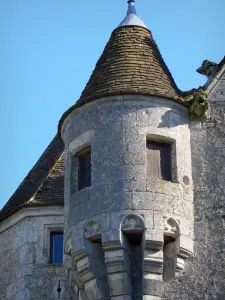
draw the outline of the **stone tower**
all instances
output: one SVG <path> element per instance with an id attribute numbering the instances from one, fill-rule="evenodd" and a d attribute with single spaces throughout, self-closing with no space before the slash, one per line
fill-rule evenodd
<path id="1" fill-rule="evenodd" d="M 131 300 L 225 300 L 225 241 L 224 237 L 225 221 L 225 166 L 225 56 L 219 64 L 206 59 L 197 71 L 208 78 L 203 87 L 185 92 L 179 90 L 163 60 L 150 32 L 136 14 L 134 1 L 128 1 L 128 15 L 113 32 L 95 69 L 78 102 L 61 117 L 57 134 L 0 212 L 0 300 L 101 300 Z"/>
<path id="2" fill-rule="evenodd" d="M 64 245 L 66 270 L 71 286 L 81 300 L 108 299 L 140 299 L 161 300 L 163 283 L 182 273 L 184 266 L 184 262 L 188 260 L 193 251 L 193 190 L 191 164 L 190 132 L 189 127 L 191 113 L 198 116 L 203 113 L 195 109 L 189 110 L 180 97 L 180 93 L 167 67 L 149 30 L 136 14 L 134 1 L 129 0 L 127 17 L 113 32 L 78 102 L 65 113 L 59 122 L 59 131 L 65 145 L 65 234 Z"/>

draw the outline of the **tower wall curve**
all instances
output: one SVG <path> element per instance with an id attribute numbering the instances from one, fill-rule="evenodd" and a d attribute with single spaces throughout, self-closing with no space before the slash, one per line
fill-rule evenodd
<path id="1" fill-rule="evenodd" d="M 186 260 L 193 253 L 193 197 L 189 121 L 188 110 L 183 106 L 167 99 L 147 96 L 128 95 L 103 98 L 86 104 L 73 111 L 64 121 L 61 132 L 65 145 L 66 158 L 65 175 L 65 238 L 68 244 L 64 246 L 71 251 L 65 252 L 67 272 L 72 288 L 85 299 L 96 299 L 121 297 L 127 299 L 143 297 L 147 299 L 161 299 L 163 280 L 168 280 L 182 271 Z M 148 141 L 163 144 L 170 145 L 171 169 L 171 178 L 165 180 L 153 172 L 149 171 L 149 164 Z M 78 159 L 77 154 L 87 146 L 91 151 L 91 186 L 78 190 Z M 134 263 L 138 256 L 139 262 Z"/>

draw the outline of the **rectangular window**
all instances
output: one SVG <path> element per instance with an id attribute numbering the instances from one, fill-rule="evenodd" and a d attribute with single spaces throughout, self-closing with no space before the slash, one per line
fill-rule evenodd
<path id="1" fill-rule="evenodd" d="M 63 263 L 63 232 L 54 232 L 54 231 L 50 233 L 50 262 L 53 264 L 58 264 Z"/>
<path id="2" fill-rule="evenodd" d="M 149 177 L 158 178 L 163 180 L 170 181 L 172 180 L 171 159 L 171 144 L 147 140 L 146 146 L 147 150 L 147 177 Z"/>
<path id="3" fill-rule="evenodd" d="M 81 151 L 76 155 L 78 159 L 78 190 L 80 190 L 86 187 L 92 186 L 91 185 L 91 149 L 89 146 Z"/>

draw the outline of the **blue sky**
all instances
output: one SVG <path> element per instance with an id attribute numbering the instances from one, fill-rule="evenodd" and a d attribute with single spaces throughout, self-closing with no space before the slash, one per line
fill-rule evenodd
<path id="1" fill-rule="evenodd" d="M 98 0 L 94 1 L 56 0 L 0 0 L 0 119 L 1 141 L 0 154 L 1 158 L 0 179 L 0 208 L 4 205 L 40 156 L 56 133 L 58 121 L 64 111 L 77 101 L 113 29 L 121 22 L 125 15 L 127 7 L 126 0 Z M 205 78 L 195 72 L 205 58 L 219 63 L 225 54 L 225 20 L 224 16 L 225 6 L 225 0 L 182 0 L 136 0 L 138 14 L 152 32 L 163 56 L 179 88 L 185 90 L 200 86 L 205 83 Z"/>

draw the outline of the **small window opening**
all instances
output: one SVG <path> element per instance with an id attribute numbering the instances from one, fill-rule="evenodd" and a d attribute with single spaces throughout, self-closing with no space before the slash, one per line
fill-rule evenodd
<path id="1" fill-rule="evenodd" d="M 50 235 L 50 262 L 53 264 L 59 264 L 63 263 L 63 232 L 59 231 L 61 232 L 51 232 Z"/>
<path id="2" fill-rule="evenodd" d="M 163 277 L 165 281 L 167 281 L 175 277 L 176 272 L 177 260 L 177 250 L 176 239 L 170 236 L 164 236 L 164 240 L 163 257 L 164 261 L 163 264 Z"/>
<path id="3" fill-rule="evenodd" d="M 78 190 L 81 190 L 87 187 L 91 186 L 91 149 L 89 146 L 81 151 L 76 155 L 78 159 Z"/>
<path id="4" fill-rule="evenodd" d="M 151 178 L 157 178 L 162 180 L 171 181 L 172 181 L 172 177 L 171 158 L 171 144 L 167 143 L 157 142 L 151 140 L 147 140 L 146 144 L 147 152 L 147 176 Z"/>

